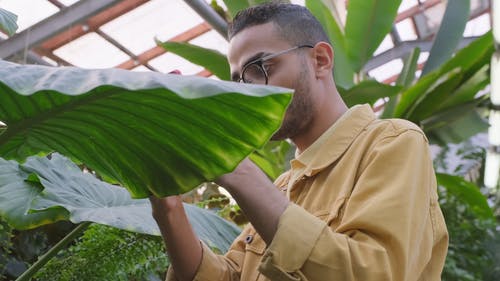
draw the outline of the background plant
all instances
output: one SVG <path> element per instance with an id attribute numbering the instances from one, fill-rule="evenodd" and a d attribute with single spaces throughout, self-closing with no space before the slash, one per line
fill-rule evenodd
<path id="1" fill-rule="evenodd" d="M 67 280 L 81 280 L 83 276 L 88 280 L 161 280 L 157 277 L 162 276 L 169 263 L 161 237 L 136 233 L 98 224 L 92 224 L 79 239 L 77 243 L 62 251 L 56 258 L 51 260 L 35 277 L 39 281 Z"/>

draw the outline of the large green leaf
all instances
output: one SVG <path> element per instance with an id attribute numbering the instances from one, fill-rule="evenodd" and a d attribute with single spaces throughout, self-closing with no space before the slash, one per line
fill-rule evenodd
<path id="1" fill-rule="evenodd" d="M 0 8 L 0 31 L 4 31 L 7 35 L 11 36 L 15 33 L 18 28 L 18 26 L 16 22 L 17 20 L 17 15 L 14 14 L 4 9 Z"/>
<path id="2" fill-rule="evenodd" d="M 456 68 L 460 68 L 465 72 L 464 79 L 467 79 L 474 75 L 474 74 L 485 65 L 490 63 L 491 57 L 494 51 L 493 39 L 491 31 L 483 35 L 479 38 L 475 40 L 466 47 L 457 52 L 454 56 L 442 65 L 439 70 L 440 73 L 446 73 Z"/>
<path id="3" fill-rule="evenodd" d="M 440 79 L 430 88 L 423 94 L 415 105 L 414 104 L 404 117 L 410 120 L 417 123 L 426 118 L 430 116 L 437 111 L 437 109 L 441 107 L 442 103 L 447 99 L 460 84 L 463 76 L 461 72 L 457 70 L 450 72 L 448 76 L 443 76 L 444 79 Z"/>
<path id="4" fill-rule="evenodd" d="M 339 87 L 338 89 L 343 99 L 349 107 L 358 104 L 369 103 L 373 105 L 378 99 L 386 97 L 390 97 L 396 95 L 402 88 L 398 86 L 392 86 L 388 85 L 372 80 L 368 80 L 362 82 L 351 88 L 347 90 L 343 89 Z"/>
<path id="5" fill-rule="evenodd" d="M 156 42 L 161 46 L 170 52 L 176 54 L 193 63 L 201 66 L 207 69 L 213 74 L 222 80 L 230 80 L 230 68 L 225 55 L 215 50 L 205 48 L 187 43 L 181 42 Z"/>
<path id="6" fill-rule="evenodd" d="M 158 227 L 151 215 L 151 207 L 148 199 L 131 199 L 130 194 L 122 187 L 111 185 L 99 180 L 89 173 L 83 173 L 72 161 L 56 153 L 51 155 L 51 159 L 44 157 L 29 157 L 25 163 L 11 169 L 20 173 L 22 177 L 12 177 L 9 189 L 21 189 L 35 193 L 32 204 L 28 204 L 32 200 L 16 201 L 11 205 L 17 204 L 24 208 L 30 205 L 33 212 L 16 218 L 21 223 L 25 223 L 25 217 L 33 216 L 44 213 L 48 210 L 63 209 L 73 223 L 80 223 L 86 221 L 90 221 L 130 231 L 154 235 L 161 235 Z M 235 225 L 224 220 L 212 212 L 185 203 L 186 212 L 194 230 L 203 241 L 225 252 L 240 230 Z M 46 224 L 54 221 L 49 218 L 39 222 L 41 224 Z M 39 193 L 39 188 L 33 183 L 37 183 L 43 187 L 43 192 Z M 16 199 L 8 193 L 5 200 Z M 23 228 L 31 228 L 31 225 L 23 225 Z M 30 184 L 25 183 L 29 175 Z M 12 164 L 16 161 L 7 161 Z M 0 210 L 5 208 L 2 204 Z"/>
<path id="7" fill-rule="evenodd" d="M 468 102 L 474 99 L 474 98 L 478 92 L 486 87 L 490 82 L 490 69 L 489 65 L 484 65 L 481 69 L 474 73 L 474 75 L 467 80 L 462 82 L 461 84 L 444 103 L 441 104 L 440 109 L 445 109 Z"/>
<path id="8" fill-rule="evenodd" d="M 438 32 L 435 37 L 428 59 L 422 71 L 422 75 L 423 75 L 439 67 L 450 58 L 455 51 L 459 42 L 462 38 L 466 24 L 469 18 L 470 8 L 470 0 L 454 0 L 447 2 L 447 7 Z"/>
<path id="9" fill-rule="evenodd" d="M 427 94 L 432 87 L 436 87 L 439 83 L 448 79 L 451 73 L 460 72 L 462 76 L 462 83 L 465 83 L 486 65 L 489 63 L 492 54 L 494 50 L 491 32 L 488 32 L 455 54 L 455 56 L 442 65 L 440 68 L 421 77 L 419 81 L 402 93 L 400 100 L 394 111 L 394 117 L 401 117 L 405 118 L 417 105 L 419 101 L 423 100 L 423 96 Z"/>
<path id="10" fill-rule="evenodd" d="M 463 202 L 471 207 L 471 209 L 477 216 L 485 219 L 489 219 L 494 220 L 495 218 L 491 209 L 489 206 L 485 196 L 482 194 L 477 186 L 470 182 L 465 181 L 462 177 L 449 175 L 448 174 L 436 173 L 437 180 L 439 185 L 445 187 L 448 192 L 453 194 Z"/>
<path id="11" fill-rule="evenodd" d="M 20 169 L 17 162 L 12 160 L 8 161 L 0 157 L 0 217 L 4 218 L 11 226 L 17 229 L 28 229 L 37 227 L 45 224 L 68 219 L 69 215 L 67 211 L 61 208 L 53 208 L 32 214 L 27 214 L 30 208 L 31 202 L 42 192 L 42 187 L 34 184 L 27 181 L 29 173 Z"/>
<path id="12" fill-rule="evenodd" d="M 292 148 L 291 144 L 286 141 L 271 141 L 262 148 L 256 151 L 248 157 L 257 165 L 267 174 L 270 179 L 274 180 L 282 173 L 286 170 L 287 166 L 286 158 L 287 154 Z"/>
<path id="13" fill-rule="evenodd" d="M 347 53 L 350 60 L 352 69 L 356 72 L 360 71 L 365 63 L 370 59 L 377 48 L 389 32 L 395 19 L 401 0 L 350 0 L 348 4 L 348 9 L 345 30 Z"/>
<path id="14" fill-rule="evenodd" d="M 255 149 L 263 146 L 279 126 L 291 97 L 290 90 L 276 87 L 249 85 L 191 76 L 168 75 L 149 72 L 140 73 L 116 69 L 88 70 L 73 68 L 55 68 L 39 66 L 24 66 L 0 61 L 0 120 L 9 126 L 0 136 L 0 157 L 22 160 L 31 155 L 56 151 L 83 162 L 102 175 L 119 182 L 129 190 L 134 198 L 145 197 L 153 194 L 159 197 L 186 192 L 206 181 L 210 181 L 223 174 L 229 172 L 243 159 Z"/>
<path id="15" fill-rule="evenodd" d="M 341 28 L 333 16 L 330 9 L 321 1 L 317 0 L 306 0 L 306 6 L 316 18 L 317 18 L 324 28 L 334 48 L 334 75 L 336 84 L 341 87 L 347 89 L 351 88 L 354 84 L 353 80 L 354 76 L 354 72 L 347 56 L 345 38 Z"/>
<path id="16" fill-rule="evenodd" d="M 476 110 L 477 105 L 483 98 L 458 105 L 434 114 L 434 115 L 420 122 L 421 126 L 431 142 L 445 145 L 448 143 L 458 143 L 471 137 L 481 132 L 485 132 L 489 126 L 487 121 L 482 118 Z"/>

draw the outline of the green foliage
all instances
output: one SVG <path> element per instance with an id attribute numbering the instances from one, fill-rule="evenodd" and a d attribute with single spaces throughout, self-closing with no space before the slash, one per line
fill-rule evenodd
<path id="1" fill-rule="evenodd" d="M 496 220 L 485 196 L 480 192 L 480 188 L 473 183 L 481 182 L 480 169 L 484 160 L 485 150 L 488 141 L 479 135 L 459 144 L 449 144 L 441 149 L 434 159 L 434 166 L 438 172 L 445 172 L 456 176 L 437 173 L 441 208 L 445 217 L 450 239 L 448 253 L 443 274 L 444 281 L 500 280 L 500 264 L 499 260 L 500 236 L 498 220 Z"/>
<path id="2" fill-rule="evenodd" d="M 392 86 L 388 85 L 372 80 L 366 80 L 347 90 L 343 89 L 339 87 L 338 90 L 346 104 L 350 107 L 359 104 L 368 103 L 372 105 L 381 98 L 388 97 L 392 97 L 396 95 L 401 90 L 401 86 Z"/>
<path id="3" fill-rule="evenodd" d="M 347 55 L 350 61 L 352 68 L 355 72 L 359 72 L 371 57 L 384 38 L 389 32 L 397 15 L 397 10 L 402 0 L 393 0 L 389 1 L 383 0 L 350 0 L 348 4 L 348 10 L 345 29 L 345 39 Z"/>
<path id="4" fill-rule="evenodd" d="M 429 72 L 438 67 L 451 58 L 459 42 L 462 38 L 464 30 L 470 14 L 470 0 L 455 0 L 453 1 L 448 1 L 445 13 L 438 32 L 435 37 L 432 48 L 430 52 L 430 55 L 422 71 L 422 76 Z"/>
<path id="5" fill-rule="evenodd" d="M 343 31 L 343 27 L 336 21 L 328 7 L 320 0 L 306 0 L 305 2 L 306 6 L 315 16 L 320 22 L 324 28 L 333 46 L 335 54 L 334 57 L 334 75 L 336 84 L 342 88 L 349 89 L 354 85 L 353 81 L 354 75 L 353 67 L 349 61 L 347 54 L 347 49 L 346 40 Z"/>
<path id="6" fill-rule="evenodd" d="M 23 220 L 26 215 L 25 211 L 36 212 L 60 208 L 74 224 L 86 221 L 91 221 L 145 234 L 160 235 L 158 227 L 151 215 L 151 207 L 148 199 L 132 199 L 127 191 L 123 188 L 100 181 L 91 174 L 82 172 L 77 166 L 68 159 L 54 152 L 50 158 L 34 156 L 28 158 L 25 163 L 19 164 L 14 161 L 5 161 L 0 158 L 0 163 L 8 163 L 7 167 L 0 165 L 0 191 L 6 191 L 0 199 L 0 210 L 7 215 L 8 221 L 17 221 L 18 224 L 27 228 L 34 223 L 30 220 L 28 225 L 23 225 Z M 185 204 L 185 209 L 192 226 L 199 238 L 209 245 L 216 247 L 225 252 L 230 244 L 239 233 L 240 229 L 234 225 L 224 220 L 212 212 Z M 12 217 L 9 210 L 4 208 L 10 202 L 15 202 L 18 198 L 21 211 L 15 213 Z M 43 188 L 43 192 L 37 192 L 35 196 L 23 201 L 17 194 L 20 189 L 22 194 L 32 194 L 31 189 L 39 190 Z M 5 169 L 9 175 L 24 172 L 25 176 L 19 177 L 2 176 Z M 49 218 L 43 218 L 41 221 L 37 219 L 36 224 L 44 224 L 54 222 Z M 2 178 L 10 179 L 3 186 Z"/>
<path id="7" fill-rule="evenodd" d="M 38 281 L 59 281 L 80 280 L 84 279 L 89 281 L 96 280 L 144 280 L 151 275 L 159 276 L 163 274 L 169 264 L 161 237 L 139 234 L 93 223 L 85 232 L 76 244 L 61 252 L 59 256 L 51 261 L 35 276 Z"/>
<path id="8" fill-rule="evenodd" d="M 208 70 L 217 77 L 222 80 L 230 80 L 230 68 L 225 55 L 218 51 L 205 48 L 191 44 L 183 42 L 161 42 L 157 41 L 157 44 L 165 49 L 170 52 L 176 54 L 189 61 L 195 64 L 204 66 Z"/>
<path id="9" fill-rule="evenodd" d="M 495 249 L 498 250 L 500 246 L 500 232 L 495 229 L 496 225 L 495 221 L 478 217 L 471 206 L 444 188 L 440 188 L 440 203 L 446 221 L 450 239 L 449 244 L 448 253 L 442 277 L 446 281 L 473 281 L 500 280 L 500 265 L 497 260 Z"/>
<path id="10" fill-rule="evenodd" d="M 265 172 L 271 180 L 275 180 L 279 175 L 285 171 L 289 164 L 286 157 L 288 153 L 292 150 L 292 145 L 286 141 L 270 141 L 262 148 L 257 150 L 248 157 Z"/>
<path id="11" fill-rule="evenodd" d="M 10 258 L 9 255 L 11 251 L 12 244 L 11 240 L 12 236 L 12 230 L 10 226 L 0 217 L 0 280 L 4 280 L 4 276 L 7 266 L 7 264 Z"/>
<path id="12" fill-rule="evenodd" d="M 35 213 L 28 213 L 32 201 L 41 194 L 42 189 L 38 184 L 28 181 L 30 173 L 23 170 L 17 162 L 12 160 L 8 161 L 0 157 L 0 192 L 3 196 L 0 196 L 0 216 L 13 227 L 16 229 L 31 229 L 44 224 L 51 223 L 68 218 L 68 212 L 60 208 L 53 208 Z"/>
<path id="13" fill-rule="evenodd" d="M 238 163 L 256 149 L 262 147 L 279 127 L 287 106 L 291 99 L 291 90 L 282 88 L 267 86 L 248 85 L 192 76 L 169 75 L 150 72 L 137 72 L 115 69 L 92 70 L 76 68 L 61 68 L 16 64 L 0 61 L 0 121 L 7 124 L 7 130 L 0 134 L 0 157 L 22 161 L 28 156 L 55 151 L 82 162 L 107 179 L 113 179 L 128 189 L 134 198 L 145 198 L 152 194 L 159 197 L 187 192 L 203 182 L 212 180 L 234 169 Z"/>

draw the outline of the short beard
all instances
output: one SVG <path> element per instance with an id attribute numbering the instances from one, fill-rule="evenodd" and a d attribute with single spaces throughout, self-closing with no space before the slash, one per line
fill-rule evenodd
<path id="1" fill-rule="evenodd" d="M 271 140 L 281 140 L 294 137 L 305 130 L 305 129 L 311 122 L 313 118 L 313 113 L 314 109 L 312 101 L 310 97 L 310 87 L 308 77 L 309 73 L 308 69 L 304 67 L 300 73 L 294 88 L 295 90 L 290 104 L 287 109 L 285 116 L 280 128 L 274 134 L 271 138 Z"/>

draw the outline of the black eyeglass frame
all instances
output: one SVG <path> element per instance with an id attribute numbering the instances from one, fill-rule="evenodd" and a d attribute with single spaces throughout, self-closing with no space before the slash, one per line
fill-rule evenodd
<path id="1" fill-rule="evenodd" d="M 289 52 L 302 48 L 314 48 L 314 46 L 307 44 L 303 44 L 305 45 L 299 45 L 279 52 L 272 54 L 267 55 L 249 62 L 243 66 L 240 76 L 236 82 L 251 83 L 251 82 L 246 81 L 244 78 L 245 71 L 252 65 L 257 65 L 264 74 L 265 78 L 265 85 L 267 85 L 268 84 L 269 76 L 265 68 L 263 67 L 263 63 L 268 60 Z"/>

